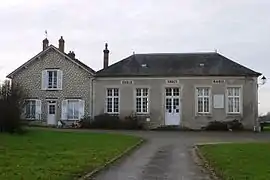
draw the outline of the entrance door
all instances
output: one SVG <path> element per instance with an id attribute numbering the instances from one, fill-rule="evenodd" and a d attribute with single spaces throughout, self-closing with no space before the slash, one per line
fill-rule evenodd
<path id="1" fill-rule="evenodd" d="M 48 107 L 47 120 L 47 124 L 50 125 L 55 125 L 56 123 L 56 108 L 57 106 L 56 101 L 49 101 L 48 103 Z"/>
<path id="2" fill-rule="evenodd" d="M 181 109 L 180 98 L 180 88 L 168 87 L 166 88 L 165 89 L 165 125 L 180 125 L 180 113 Z"/>

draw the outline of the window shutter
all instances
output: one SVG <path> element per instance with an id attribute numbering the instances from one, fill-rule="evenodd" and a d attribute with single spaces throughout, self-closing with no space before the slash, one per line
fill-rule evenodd
<path id="1" fill-rule="evenodd" d="M 41 88 L 42 90 L 46 90 L 47 88 L 48 77 L 47 74 L 47 70 L 43 70 L 42 73 L 41 85 L 42 87 Z"/>
<path id="2" fill-rule="evenodd" d="M 35 119 L 40 120 L 41 118 L 41 100 L 36 100 L 36 108 Z"/>
<path id="3" fill-rule="evenodd" d="M 84 100 L 79 100 L 79 119 L 83 118 L 84 114 L 85 102 Z"/>
<path id="4" fill-rule="evenodd" d="M 61 70 L 57 70 L 57 88 L 60 90 L 62 90 L 62 84 L 63 74 Z"/>
<path id="5" fill-rule="evenodd" d="M 67 120 L 67 110 L 68 100 L 63 100 L 62 102 L 61 117 L 62 120 Z"/>

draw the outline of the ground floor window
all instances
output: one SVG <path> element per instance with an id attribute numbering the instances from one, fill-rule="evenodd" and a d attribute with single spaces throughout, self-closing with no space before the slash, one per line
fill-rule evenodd
<path id="1" fill-rule="evenodd" d="M 36 101 L 34 100 L 25 100 L 25 117 L 28 119 L 35 119 L 36 115 Z"/>
<path id="2" fill-rule="evenodd" d="M 196 101 L 197 109 L 197 113 L 210 113 L 210 88 L 208 87 L 197 87 L 196 90 L 196 95 L 197 97 Z"/>
<path id="3" fill-rule="evenodd" d="M 240 109 L 241 91 L 240 87 L 231 87 L 227 88 L 227 107 L 228 113 L 240 113 Z"/>
<path id="4" fill-rule="evenodd" d="M 67 113 L 68 111 L 67 115 L 68 119 L 72 120 L 73 119 L 79 119 L 79 100 L 68 100 L 67 103 L 68 103 L 67 106 L 67 110 L 68 108 Z"/>
<path id="5" fill-rule="evenodd" d="M 119 89 L 117 88 L 109 88 L 107 89 L 106 98 L 106 112 L 109 113 L 119 113 Z"/>
<path id="6" fill-rule="evenodd" d="M 147 88 L 136 88 L 136 113 L 148 113 L 148 109 L 150 108 L 148 106 L 149 102 L 148 104 L 149 98 L 149 89 Z"/>

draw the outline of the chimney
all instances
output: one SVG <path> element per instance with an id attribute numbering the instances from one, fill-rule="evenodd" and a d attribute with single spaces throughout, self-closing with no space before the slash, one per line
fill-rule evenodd
<path id="1" fill-rule="evenodd" d="M 74 51 L 69 51 L 68 55 L 71 59 L 75 59 L 75 55 Z"/>
<path id="2" fill-rule="evenodd" d="M 46 37 L 43 41 L 43 50 L 44 50 L 48 47 L 49 43 L 49 41 Z"/>
<path id="3" fill-rule="evenodd" d="M 104 62 L 103 67 L 104 69 L 108 67 L 109 58 L 109 54 L 108 45 L 109 44 L 105 43 L 105 49 L 103 50 L 104 54 L 104 60 L 103 64 Z"/>
<path id="4" fill-rule="evenodd" d="M 59 50 L 62 52 L 64 52 L 64 46 L 65 42 L 63 38 L 63 36 L 61 36 L 61 38 L 59 40 Z"/>

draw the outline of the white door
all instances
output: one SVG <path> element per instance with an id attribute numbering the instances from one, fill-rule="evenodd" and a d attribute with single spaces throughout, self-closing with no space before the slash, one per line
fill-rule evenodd
<path id="1" fill-rule="evenodd" d="M 56 101 L 49 101 L 48 103 L 48 107 L 47 120 L 47 124 L 50 125 L 55 125 L 56 123 L 56 108 L 57 106 Z"/>
<path id="2" fill-rule="evenodd" d="M 176 87 L 178 88 L 171 87 L 167 87 L 166 89 L 165 87 L 165 125 L 180 125 L 180 120 L 181 116 L 180 115 L 181 111 L 180 94 L 180 88 Z"/>

